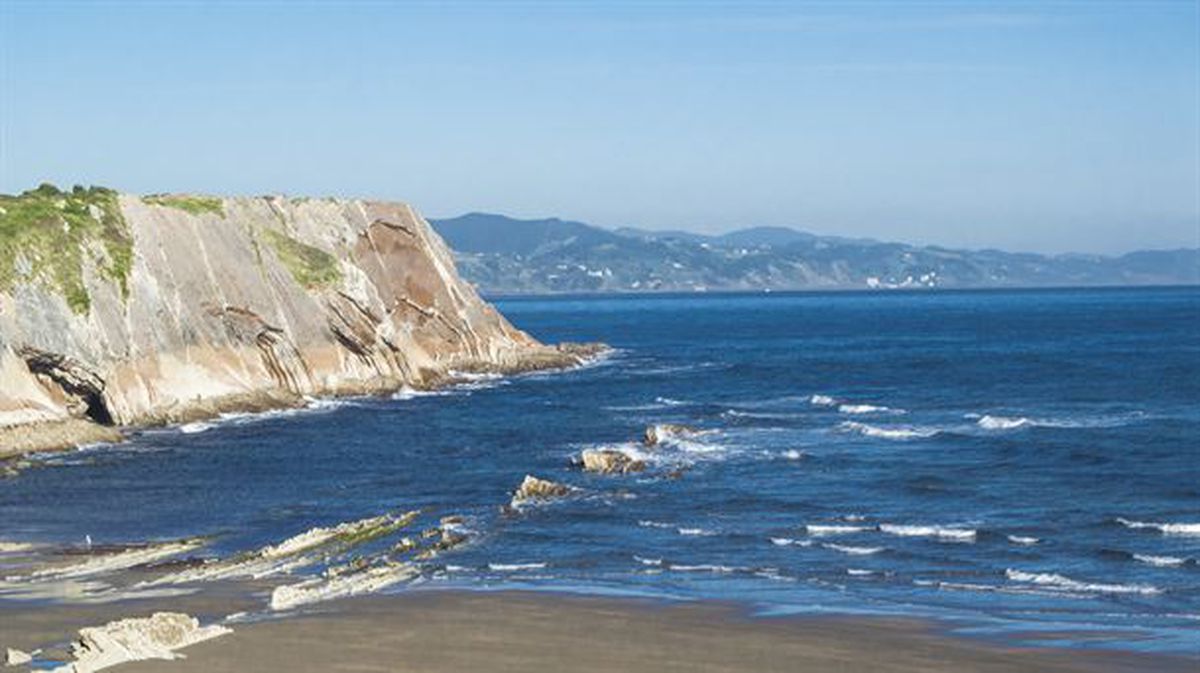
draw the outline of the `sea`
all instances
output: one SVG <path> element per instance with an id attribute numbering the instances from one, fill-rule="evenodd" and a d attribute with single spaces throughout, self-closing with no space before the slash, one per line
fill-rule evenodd
<path id="1" fill-rule="evenodd" d="M 427 561 L 418 580 L 387 588 L 388 592 L 514 589 L 735 602 L 754 615 L 884 615 L 939 619 L 962 634 L 1022 639 L 1040 645 L 1129 649 L 1200 656 L 1200 288 L 722 294 L 499 298 L 495 304 L 516 326 L 545 341 L 604 341 L 614 351 L 578 369 L 507 377 L 471 376 L 448 390 L 311 402 L 307 408 L 141 431 L 128 443 L 36 457 L 34 467 L 0 483 L 0 540 L 73 547 L 207 536 L 200 556 L 229 557 L 323 526 L 419 507 L 428 517 L 459 516 L 469 542 Z M 582 472 L 574 463 L 586 449 L 614 449 L 646 463 L 642 472 L 607 476 Z M 570 485 L 567 497 L 510 507 L 512 492 L 527 474 Z M 690 425 L 652 448 L 642 441 L 648 425 Z M 317 575 L 320 565 L 293 571 Z"/>

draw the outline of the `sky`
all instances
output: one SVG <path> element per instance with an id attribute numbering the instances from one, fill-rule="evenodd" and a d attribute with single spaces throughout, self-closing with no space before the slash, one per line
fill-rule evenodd
<path id="1" fill-rule="evenodd" d="M 364 197 L 408 201 L 430 218 L 483 210 L 519 217 L 559 216 L 605 226 L 721 232 L 752 225 L 788 226 L 818 233 L 973 248 L 1117 254 L 1135 249 L 1200 246 L 1200 2 L 1110 2 L 565 3 L 35 2 L 0 0 L 0 192 L 16 193 L 42 182 L 98 184 L 136 193 L 179 192 Z"/>

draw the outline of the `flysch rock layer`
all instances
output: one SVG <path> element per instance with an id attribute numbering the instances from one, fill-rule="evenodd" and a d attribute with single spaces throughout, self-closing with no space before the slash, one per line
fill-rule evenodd
<path id="1" fill-rule="evenodd" d="M 193 421 L 227 411 L 268 409 L 298 404 L 306 396 L 361 394 L 439 385 L 452 370 L 505 373 L 575 365 L 593 351 L 585 347 L 547 347 L 515 328 L 456 274 L 449 249 L 421 216 L 406 204 L 357 200 L 271 197 L 206 199 L 206 209 L 179 207 L 192 197 L 147 198 L 123 194 L 114 196 L 133 253 L 123 279 L 115 278 L 104 245 L 84 239 L 81 272 L 87 308 L 81 311 L 78 293 L 72 299 L 18 249 L 16 268 L 22 273 L 0 288 L 0 457 L 114 439 L 113 427 Z"/>

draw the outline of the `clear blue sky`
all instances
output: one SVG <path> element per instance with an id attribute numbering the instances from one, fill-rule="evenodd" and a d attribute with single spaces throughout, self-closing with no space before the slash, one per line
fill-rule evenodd
<path id="1" fill-rule="evenodd" d="M 877 2 L 764 4 L 462 3 L 452 5 L 369 3 L 65 3 L 0 1 L 0 192 L 17 192 L 42 181 L 109 185 L 126 191 L 365 196 L 410 201 L 429 217 L 479 210 L 533 217 L 555 215 L 606 225 L 721 231 L 748 225 L 788 225 L 817 232 L 972 247 L 1101 252 L 1200 244 L 1198 2 L 924 3 Z"/>

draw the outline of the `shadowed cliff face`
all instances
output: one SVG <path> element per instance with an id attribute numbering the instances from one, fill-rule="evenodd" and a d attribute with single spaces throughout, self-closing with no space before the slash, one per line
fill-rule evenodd
<path id="1" fill-rule="evenodd" d="M 13 220 L 24 197 L 4 197 L 4 274 L 0 283 L 0 428 L 79 418 L 120 425 L 187 420 L 228 409 L 278 406 L 305 395 L 362 393 L 437 384 L 451 369 L 509 371 L 573 363 L 576 354 L 543 346 L 511 325 L 456 274 L 449 251 L 427 223 L 406 204 L 333 199 L 150 197 L 112 194 L 108 212 L 43 193 L 41 208 L 18 237 Z M 132 247 L 121 265 L 105 240 L 87 236 L 87 221 L 56 216 L 53 208 L 106 217 L 106 237 Z M 73 268 L 64 267 L 63 259 L 78 259 Z M 41 241 L 39 248 L 21 243 L 26 240 Z"/>

